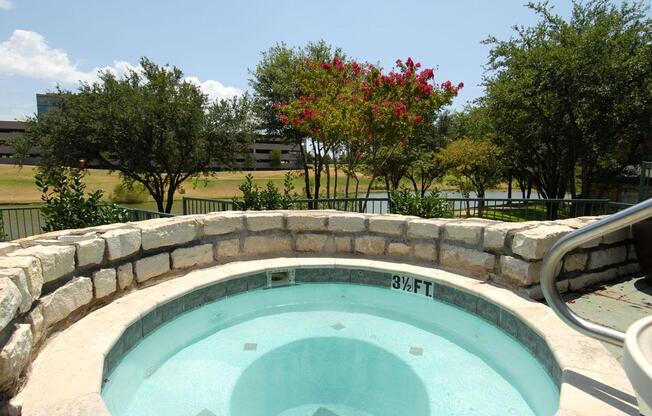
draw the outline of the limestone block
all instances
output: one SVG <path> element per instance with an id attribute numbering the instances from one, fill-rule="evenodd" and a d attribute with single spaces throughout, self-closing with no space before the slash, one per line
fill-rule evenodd
<path id="1" fill-rule="evenodd" d="M 135 223 L 136 227 L 141 229 L 142 246 L 143 250 L 149 250 L 161 247 L 168 247 L 187 243 L 197 238 L 200 230 L 199 224 L 194 218 L 180 217 L 162 218 Z"/>
<path id="2" fill-rule="evenodd" d="M 328 220 L 328 230 L 334 232 L 343 232 L 352 233 L 363 232 L 365 229 L 365 216 L 361 214 L 349 213 L 344 214 L 339 214 L 331 216 Z"/>
<path id="3" fill-rule="evenodd" d="M 39 341 L 43 334 L 44 324 L 44 320 L 40 305 L 37 305 L 28 315 L 26 321 L 29 325 L 30 324 L 35 343 Z"/>
<path id="4" fill-rule="evenodd" d="M 451 245 L 443 244 L 441 248 L 441 265 L 447 267 L 463 271 L 476 276 L 484 277 L 490 272 L 494 272 L 496 260 L 494 255 L 477 250 Z"/>
<path id="5" fill-rule="evenodd" d="M 240 253 L 240 242 L 239 238 L 235 238 L 231 239 L 223 240 L 218 241 L 215 250 L 215 258 L 221 262 L 228 259 L 232 259 L 237 257 Z"/>
<path id="6" fill-rule="evenodd" d="M 540 282 L 541 261 L 533 262 L 529 262 L 510 256 L 500 256 L 500 266 L 503 277 L 508 281 L 515 282 L 520 286 L 526 286 Z"/>
<path id="7" fill-rule="evenodd" d="M 540 284 L 536 284 L 531 286 L 520 289 L 523 291 L 532 299 L 542 299 L 544 298 L 542 290 Z M 560 293 L 567 293 L 570 287 L 569 280 L 562 280 L 557 282 L 557 288 Z"/>
<path id="8" fill-rule="evenodd" d="M 354 243 L 354 248 L 355 252 L 361 254 L 365 255 L 380 256 L 384 254 L 385 244 L 385 239 L 381 237 L 375 236 L 361 236 L 355 238 Z"/>
<path id="9" fill-rule="evenodd" d="M 570 285 L 570 290 L 574 291 L 596 284 L 609 281 L 614 279 L 619 276 L 617 268 L 613 268 L 597 272 L 589 273 L 585 273 L 579 276 L 569 279 Z"/>
<path id="10" fill-rule="evenodd" d="M 109 295 L 113 293 L 117 290 L 117 274 L 115 269 L 110 268 L 99 270 L 93 273 L 92 279 L 95 290 L 95 296 L 97 299 L 102 298 Z"/>
<path id="11" fill-rule="evenodd" d="M 509 246 L 514 233 L 530 227 L 530 225 L 519 223 L 514 223 L 504 222 L 491 225 L 485 228 L 484 232 L 483 247 L 488 250 L 499 251 Z"/>
<path id="12" fill-rule="evenodd" d="M 20 296 L 21 302 L 19 308 L 19 312 L 22 313 L 27 312 L 30 308 L 33 301 L 29 289 L 29 285 L 27 277 L 23 269 L 17 268 L 13 268 L 11 269 L 0 269 L 0 279 L 6 278 L 10 279 L 20 292 Z"/>
<path id="13" fill-rule="evenodd" d="M 131 286 L 134 277 L 133 272 L 133 267 L 132 263 L 127 263 L 120 265 L 117 269 L 117 277 L 118 287 L 123 290 Z"/>
<path id="14" fill-rule="evenodd" d="M 443 226 L 450 221 L 441 219 L 413 219 L 408 222 L 407 227 L 407 237 L 410 239 L 438 239 Z"/>
<path id="15" fill-rule="evenodd" d="M 591 252 L 589 256 L 588 267 L 589 270 L 595 270 L 606 266 L 618 264 L 627 260 L 627 246 L 618 246 L 610 248 Z"/>
<path id="16" fill-rule="evenodd" d="M 9 322 L 13 319 L 21 304 L 22 303 L 21 294 L 19 290 L 13 282 L 7 277 L 2 277 L 0 280 L 0 331 L 6 327 Z"/>
<path id="17" fill-rule="evenodd" d="M 9 253 L 8 256 L 33 256 L 40 260 L 44 283 L 50 282 L 73 272 L 75 268 L 75 248 L 72 246 L 55 246 L 57 245 L 47 246 L 37 245 Z"/>
<path id="18" fill-rule="evenodd" d="M 352 238 L 343 236 L 335 236 L 332 241 L 333 241 L 335 247 L 335 251 L 339 253 L 351 253 L 352 249 Z"/>
<path id="19" fill-rule="evenodd" d="M 214 213 L 206 215 L 203 219 L 204 227 L 204 235 L 220 235 L 242 231 L 244 228 L 243 214 L 237 213 L 223 212 L 225 213 Z"/>
<path id="20" fill-rule="evenodd" d="M 186 268 L 201 265 L 209 264 L 213 262 L 213 248 L 212 244 L 204 244 L 186 248 L 180 248 L 173 251 L 171 255 L 172 265 L 173 268 Z"/>
<path id="21" fill-rule="evenodd" d="M 432 262 L 437 262 L 438 258 L 437 254 L 436 245 L 433 243 L 427 243 L 418 243 L 414 244 L 414 257 L 417 259 Z"/>
<path id="22" fill-rule="evenodd" d="M 15 243 L 5 242 L 0 242 L 0 256 L 3 256 L 9 253 L 19 249 L 21 248 L 19 244 Z"/>
<path id="23" fill-rule="evenodd" d="M 516 254 L 528 260 L 535 260 L 542 259 L 547 250 L 558 240 L 566 234 L 571 232 L 573 229 L 569 227 L 561 225 L 540 225 L 532 228 L 517 232 L 514 236 L 512 243 L 512 251 Z"/>
<path id="24" fill-rule="evenodd" d="M 12 386 L 17 380 L 24 369 L 28 362 L 33 345 L 33 336 L 29 324 L 19 324 L 16 328 L 11 336 L 0 352 L 0 390 L 6 390 Z"/>
<path id="25" fill-rule="evenodd" d="M 271 235 L 269 236 L 249 236 L 245 238 L 243 251 L 245 255 L 259 255 L 275 253 L 292 252 L 292 241 L 290 235 Z"/>
<path id="26" fill-rule="evenodd" d="M 66 284 L 40 300 L 44 323 L 45 326 L 48 327 L 66 318 L 73 312 L 79 308 L 91 302 L 93 295 L 93 286 L 90 278 L 84 277 L 76 277 Z"/>
<path id="27" fill-rule="evenodd" d="M 135 254 L 140 250 L 141 242 L 141 229 L 122 228 L 110 230 L 103 234 L 102 237 L 106 242 L 108 258 L 110 261 L 116 260 Z"/>
<path id="28" fill-rule="evenodd" d="M 330 240 L 333 237 L 323 234 L 299 234 L 296 238 L 296 251 L 301 252 L 311 252 L 318 253 L 327 251 L 328 248 L 330 252 L 334 251 L 333 245 L 327 247 L 329 238 Z"/>
<path id="29" fill-rule="evenodd" d="M 480 242 L 483 230 L 488 225 L 483 222 L 467 220 L 460 220 L 462 221 L 449 222 L 444 227 L 444 239 L 448 241 L 454 241 L 472 245 L 478 245 Z"/>
<path id="30" fill-rule="evenodd" d="M 631 227 L 628 226 L 610 233 L 603 236 L 601 243 L 604 244 L 612 244 L 626 240 L 632 238 L 631 231 Z"/>
<path id="31" fill-rule="evenodd" d="M 140 259 L 134 262 L 134 269 L 136 280 L 140 283 L 157 276 L 167 273 L 170 269 L 169 253 L 161 253 L 156 255 Z"/>
<path id="32" fill-rule="evenodd" d="M 287 214 L 287 229 L 293 231 L 325 231 L 327 227 L 326 226 L 328 215 L 324 213 L 315 213 L 308 211 L 301 212 L 292 212 Z"/>
<path id="33" fill-rule="evenodd" d="M 284 225 L 284 214 L 277 212 L 247 212 L 246 217 L 247 229 L 254 232 L 283 229 Z"/>
<path id="34" fill-rule="evenodd" d="M 387 251 L 387 255 L 394 257 L 411 257 L 412 247 L 404 243 L 393 242 L 388 245 Z"/>
<path id="35" fill-rule="evenodd" d="M 396 236 L 400 236 L 403 235 L 403 231 L 406 221 L 405 217 L 401 216 L 387 215 L 376 215 L 369 218 L 369 231 L 372 232 Z"/>
<path id="36" fill-rule="evenodd" d="M 639 263 L 635 262 L 623 265 L 618 267 L 618 275 L 621 276 L 627 276 L 638 273 L 641 271 Z"/>
<path id="37" fill-rule="evenodd" d="M 43 283 L 43 278 L 41 264 L 37 258 L 30 256 L 19 256 L 15 257 L 0 257 L 0 269 L 21 268 L 27 277 L 27 283 L 29 292 L 33 301 L 40 297 Z"/>
<path id="38" fill-rule="evenodd" d="M 588 257 L 588 253 L 576 253 L 565 256 L 563 263 L 563 268 L 564 272 L 568 272 L 581 271 L 585 269 L 587 264 Z"/>
<path id="39" fill-rule="evenodd" d="M 101 238 L 95 238 L 82 241 L 76 243 L 77 253 L 77 263 L 78 267 L 82 267 L 90 265 L 97 265 L 102 263 L 105 249 L 105 240 Z"/>

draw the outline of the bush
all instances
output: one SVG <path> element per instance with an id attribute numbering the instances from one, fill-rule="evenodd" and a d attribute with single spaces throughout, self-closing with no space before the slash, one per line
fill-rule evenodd
<path id="1" fill-rule="evenodd" d="M 282 163 L 282 153 L 280 149 L 275 148 L 271 150 L 270 155 L 270 165 L 273 167 L 281 167 Z"/>
<path id="2" fill-rule="evenodd" d="M 447 218 L 452 217 L 452 210 L 447 201 L 440 196 L 440 192 L 436 189 L 432 190 L 429 194 L 424 197 L 420 196 L 406 188 L 401 189 L 390 192 L 390 213 L 395 214 L 418 216 L 424 218 Z"/>
<path id="3" fill-rule="evenodd" d="M 109 198 L 113 203 L 125 203 L 130 204 L 141 203 L 147 201 L 149 194 L 143 184 L 139 183 L 128 183 L 122 182 L 115 186 L 112 193 Z"/>
<path id="4" fill-rule="evenodd" d="M 100 190 L 94 191 L 85 196 L 86 185 L 83 180 L 85 174 L 83 170 L 66 168 L 46 171 L 39 171 L 35 177 L 37 186 L 41 191 L 44 205 L 40 208 L 45 220 L 43 231 L 52 231 L 66 229 L 87 227 L 127 221 L 128 217 L 126 210 L 114 204 L 103 204 L 101 200 L 104 193 Z"/>
<path id="5" fill-rule="evenodd" d="M 233 198 L 234 209 L 239 210 L 267 210 L 290 209 L 296 199 L 296 193 L 293 193 L 294 189 L 291 172 L 287 172 L 285 176 L 283 192 L 279 191 L 275 186 L 272 181 L 268 182 L 264 190 L 260 190 L 258 186 L 253 183 L 253 177 L 250 173 L 245 177 L 245 181 L 239 187 L 243 194 L 241 199 Z"/>

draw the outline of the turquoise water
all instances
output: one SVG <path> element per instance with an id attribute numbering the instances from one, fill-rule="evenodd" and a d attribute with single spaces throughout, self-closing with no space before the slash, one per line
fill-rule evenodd
<path id="1" fill-rule="evenodd" d="M 553 415 L 558 407 L 559 392 L 541 365 L 517 342 L 497 328 L 466 312 L 424 296 L 365 286 L 330 284 L 308 284 L 250 292 L 218 301 L 182 315 L 153 332 L 128 353 L 110 376 L 101 394 L 113 416 L 212 416 L 390 416 Z"/>

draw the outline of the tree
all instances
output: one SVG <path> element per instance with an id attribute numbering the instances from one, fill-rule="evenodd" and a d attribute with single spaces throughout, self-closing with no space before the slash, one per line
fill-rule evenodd
<path id="1" fill-rule="evenodd" d="M 387 73 L 372 64 L 361 65 L 354 60 L 345 60 L 337 56 L 330 61 L 315 62 L 308 60 L 297 71 L 297 81 L 304 95 L 278 105 L 280 120 L 305 135 L 309 135 L 315 145 L 313 154 L 337 154 L 337 149 L 344 149 L 347 166 L 347 175 L 351 175 L 359 164 L 364 164 L 371 175 L 371 180 L 366 192 L 367 198 L 375 179 L 381 177 L 394 182 L 390 174 L 393 166 L 402 164 L 396 158 L 418 144 L 416 140 L 434 121 L 438 110 L 443 106 L 450 103 L 463 84 L 455 86 L 448 81 L 440 85 L 434 84 L 434 71 L 428 68 L 420 69 L 421 65 L 410 58 L 404 63 L 398 59 L 395 68 Z M 315 161 L 317 172 L 321 169 L 324 159 Z M 315 196 L 317 199 L 320 182 L 315 178 Z"/>
<path id="2" fill-rule="evenodd" d="M 642 158 L 641 146 L 652 130 L 652 22 L 646 15 L 647 8 L 641 3 L 622 3 L 619 7 L 606 0 L 591 0 L 586 2 L 574 1 L 571 19 L 565 20 L 554 13 L 547 3 L 527 4 L 541 19 L 534 27 L 515 27 L 516 35 L 505 42 L 490 37 L 485 43 L 492 45 L 489 61 L 489 73 L 485 80 L 488 110 L 505 148 L 519 161 L 518 169 L 528 168 L 535 180 L 535 185 L 544 198 L 563 198 L 569 190 L 575 197 L 576 168 L 579 164 L 582 197 L 590 197 L 596 177 L 600 172 L 609 171 L 614 179 Z M 553 205 L 549 217 L 554 218 L 557 210 Z"/>
<path id="3" fill-rule="evenodd" d="M 500 182 L 502 171 L 500 161 L 503 155 L 501 149 L 487 138 L 479 139 L 461 138 L 450 143 L 444 148 L 439 151 L 438 156 L 443 164 L 448 167 L 449 172 L 454 175 L 461 184 L 468 182 L 476 193 L 478 198 L 484 198 L 486 190 L 496 185 Z M 482 215 L 483 201 L 479 202 L 478 207 L 480 215 Z"/>
<path id="4" fill-rule="evenodd" d="M 176 190 L 187 179 L 210 174 L 213 168 L 228 169 L 234 166 L 237 152 L 244 152 L 246 137 L 250 136 L 251 124 L 243 113 L 251 113 L 248 98 L 236 99 L 209 105 L 207 96 L 194 84 L 183 80 L 182 71 L 175 67 L 157 65 L 146 58 L 141 58 L 139 70 L 131 70 L 120 78 L 109 72 L 100 72 L 99 81 L 92 84 L 83 83 L 77 92 L 58 90 L 62 97 L 60 110 L 29 121 L 27 133 L 33 142 L 43 149 L 43 169 L 59 166 L 74 166 L 82 159 L 119 173 L 126 183 L 141 183 L 154 199 L 160 212 L 170 212 Z"/>
<path id="5" fill-rule="evenodd" d="M 251 77 L 249 81 L 252 88 L 256 111 L 261 126 L 268 134 L 283 138 L 285 142 L 296 145 L 299 150 L 304 174 L 304 184 L 306 197 L 311 200 L 313 196 L 310 174 L 311 169 L 316 183 L 321 183 L 321 175 L 323 167 L 322 161 L 323 155 L 314 153 L 317 145 L 309 141 L 309 136 L 297 130 L 291 125 L 281 122 L 277 109 L 279 104 L 296 99 L 305 94 L 302 90 L 297 79 L 297 70 L 308 60 L 315 62 L 330 61 L 336 56 L 343 57 L 340 49 L 331 46 L 323 41 L 311 42 L 301 48 L 292 48 L 282 43 L 276 45 L 263 53 L 260 61 L 254 70 L 250 71 Z M 312 146 L 312 155 L 308 148 Z"/>

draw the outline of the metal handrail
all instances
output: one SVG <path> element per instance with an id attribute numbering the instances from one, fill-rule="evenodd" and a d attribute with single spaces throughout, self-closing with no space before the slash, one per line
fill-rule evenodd
<path id="1" fill-rule="evenodd" d="M 561 319 L 574 329 L 584 334 L 608 343 L 620 346 L 624 343 L 625 333 L 585 320 L 574 313 L 562 299 L 556 284 L 556 275 L 563 256 L 575 248 L 583 244 L 605 235 L 636 223 L 652 216 L 652 198 L 633 206 L 592 224 L 583 227 L 566 235 L 556 242 L 545 255 L 542 266 L 540 282 L 543 294 L 548 304 Z"/>

